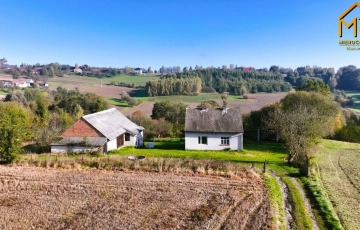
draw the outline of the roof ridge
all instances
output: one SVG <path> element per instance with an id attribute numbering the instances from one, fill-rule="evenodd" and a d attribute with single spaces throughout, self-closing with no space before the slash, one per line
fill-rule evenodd
<path id="1" fill-rule="evenodd" d="M 81 117 L 86 118 L 96 116 L 102 114 L 111 112 L 118 109 L 114 108 L 110 108 L 112 109 L 109 109 L 102 111 L 86 115 L 85 115 Z"/>

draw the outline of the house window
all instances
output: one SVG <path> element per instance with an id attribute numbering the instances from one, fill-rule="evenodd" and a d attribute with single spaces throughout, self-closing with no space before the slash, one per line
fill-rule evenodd
<path id="1" fill-rule="evenodd" d="M 125 141 L 130 141 L 130 134 L 129 133 L 125 133 Z"/>
<path id="2" fill-rule="evenodd" d="M 221 137 L 221 145 L 229 145 L 229 137 Z"/>
<path id="3" fill-rule="evenodd" d="M 198 136 L 198 144 L 207 144 L 207 136 Z"/>

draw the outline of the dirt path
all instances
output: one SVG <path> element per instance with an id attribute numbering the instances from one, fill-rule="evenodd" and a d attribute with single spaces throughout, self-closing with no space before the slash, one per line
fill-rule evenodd
<path id="1" fill-rule="evenodd" d="M 301 186 L 295 178 L 291 178 L 294 183 L 299 191 L 300 191 L 300 193 L 304 202 L 307 214 L 310 218 L 312 223 L 313 230 L 320 230 L 319 226 L 318 226 L 311 208 L 310 202 L 308 197 L 306 197 L 305 193 Z"/>
<path id="2" fill-rule="evenodd" d="M 291 230 L 292 229 L 291 225 L 292 227 L 293 218 L 291 214 L 292 210 L 291 202 L 290 201 L 289 191 L 286 185 L 277 174 L 273 171 L 271 171 L 272 174 L 276 179 L 281 189 L 281 193 L 283 198 L 283 210 L 285 210 L 285 225 L 287 230 Z"/>

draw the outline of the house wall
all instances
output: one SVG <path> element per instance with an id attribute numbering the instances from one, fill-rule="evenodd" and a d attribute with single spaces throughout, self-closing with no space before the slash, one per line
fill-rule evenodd
<path id="1" fill-rule="evenodd" d="M 102 137 L 104 136 L 100 133 L 84 120 L 81 118 L 61 135 L 64 137 L 86 137 L 84 136 L 91 137 Z"/>
<path id="2" fill-rule="evenodd" d="M 124 146 L 135 146 L 136 136 L 135 134 L 135 136 L 131 134 L 130 135 L 130 141 L 125 141 L 125 134 L 124 137 Z"/>
<path id="3" fill-rule="evenodd" d="M 233 150 L 239 150 L 243 149 L 243 134 L 241 133 L 236 134 L 232 133 L 199 133 L 185 132 L 185 149 L 198 150 L 221 150 L 226 148 L 230 148 Z M 207 136 L 207 144 L 198 144 L 198 137 L 201 136 Z M 221 145 L 221 137 L 229 137 L 229 145 Z"/>
<path id="4" fill-rule="evenodd" d="M 124 146 L 136 146 L 136 140 L 139 139 L 139 141 L 138 146 L 142 146 L 143 144 L 143 132 L 138 133 L 140 134 L 134 135 L 130 134 L 130 141 L 125 141 L 124 142 Z M 125 140 L 125 136 L 124 135 L 124 140 Z"/>
<path id="5" fill-rule="evenodd" d="M 117 138 L 114 138 L 114 139 L 107 142 L 107 151 L 111 151 L 112 150 L 117 149 Z"/>
<path id="6" fill-rule="evenodd" d="M 62 146 L 64 145 L 58 146 L 54 145 L 52 146 L 51 147 L 51 153 L 63 153 L 80 152 L 97 152 L 99 148 L 100 147 L 95 147 L 77 146 Z"/>

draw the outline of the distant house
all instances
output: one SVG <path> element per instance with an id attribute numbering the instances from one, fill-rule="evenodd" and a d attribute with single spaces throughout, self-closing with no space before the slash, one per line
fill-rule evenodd
<path id="1" fill-rule="evenodd" d="M 91 68 L 91 73 L 94 74 L 100 74 L 101 70 L 100 72 L 100 69 L 95 68 Z"/>
<path id="2" fill-rule="evenodd" d="M 82 73 L 82 69 L 78 68 L 75 68 L 74 71 L 74 73 Z"/>
<path id="3" fill-rule="evenodd" d="M 27 87 L 32 87 L 34 83 L 35 82 L 31 79 L 27 79 L 21 78 L 23 79 L 14 79 L 12 80 L 12 84 L 14 87 L 18 87 L 22 88 Z"/>
<path id="4" fill-rule="evenodd" d="M 227 148 L 234 150 L 239 150 L 243 149 L 243 126 L 241 113 L 239 108 L 211 109 L 195 109 L 187 108 L 186 112 L 185 129 L 185 149 L 192 150 L 221 150 Z"/>
<path id="5" fill-rule="evenodd" d="M 133 123 L 129 119 L 116 109 L 112 108 L 107 110 L 83 116 L 64 132 L 58 140 L 51 144 L 51 152 L 54 153 L 97 151 L 103 153 L 107 153 L 108 151 L 120 148 L 124 146 L 143 146 L 143 132 L 144 128 Z"/>
<path id="6" fill-rule="evenodd" d="M 140 68 L 135 68 L 134 70 L 137 75 L 141 75 L 142 73 L 142 69 Z"/>
<path id="7" fill-rule="evenodd" d="M 1 85 L 6 88 L 8 87 L 12 87 L 13 85 L 12 84 L 12 80 L 5 79 L 1 79 L 3 80 L 0 80 L 0 85 Z"/>

